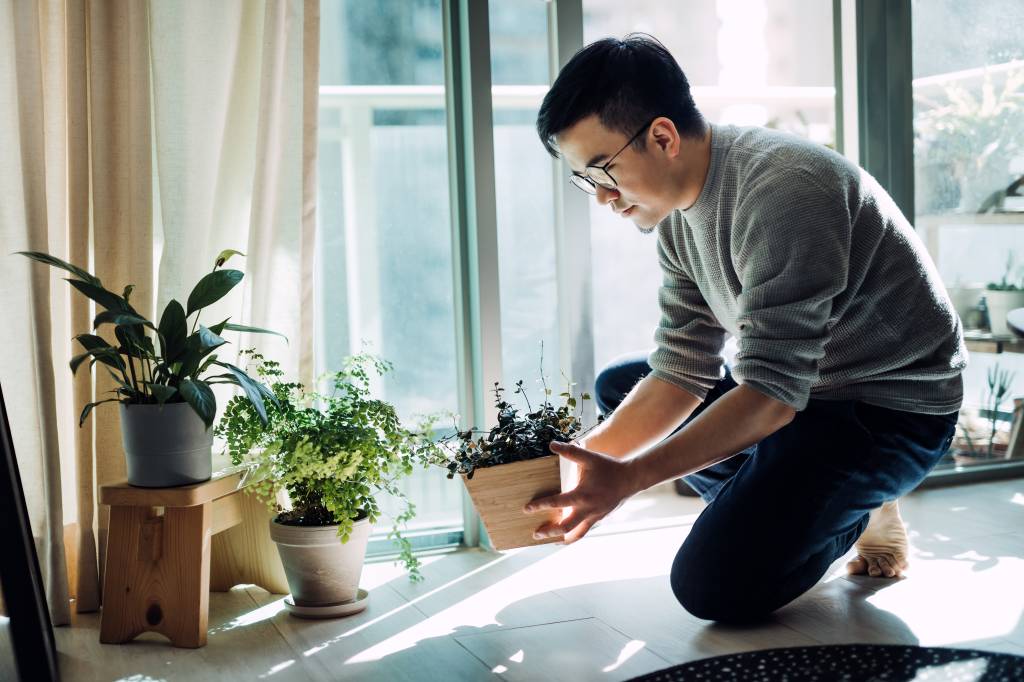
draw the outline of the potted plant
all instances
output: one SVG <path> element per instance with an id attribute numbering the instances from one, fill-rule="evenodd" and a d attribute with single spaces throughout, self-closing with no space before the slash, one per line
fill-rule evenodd
<path id="1" fill-rule="evenodd" d="M 1010 391 L 1016 373 L 1001 369 L 997 362 L 987 373 L 987 391 L 983 401 L 983 407 L 978 410 L 977 417 L 964 416 L 959 420 L 960 435 L 954 439 L 953 460 L 960 465 L 968 465 L 982 463 L 993 458 L 1005 456 L 1007 452 L 1009 431 L 1000 430 L 999 423 L 1005 421 L 1012 421 L 1013 415 L 1002 413 L 1002 406 L 1010 396 Z"/>
<path id="2" fill-rule="evenodd" d="M 561 541 L 560 535 L 536 540 L 532 534 L 542 523 L 561 521 L 559 509 L 528 515 L 521 508 L 532 499 L 561 492 L 560 458 L 550 452 L 551 441 L 570 442 L 584 434 L 578 409 L 579 401 L 571 395 L 572 383 L 561 394 L 564 403 L 557 407 L 550 402 L 551 390 L 544 383 L 544 401 L 535 409 L 531 407 L 521 379 L 513 392 L 521 396 L 526 405 L 526 411 L 519 410 L 505 399 L 503 388 L 496 382 L 494 388 L 497 424 L 488 431 L 464 430 L 442 440 L 441 444 L 449 454 L 438 463 L 447 468 L 449 480 L 459 473 L 496 549 L 502 550 Z M 584 392 L 579 399 L 588 401 L 591 397 Z"/>
<path id="3" fill-rule="evenodd" d="M 1014 262 L 1014 253 L 1010 252 L 1007 258 L 1006 269 L 1000 281 L 988 283 L 984 293 L 986 300 L 991 333 L 995 335 L 1006 336 L 1014 336 L 1007 323 L 1008 313 L 1014 309 L 1024 307 L 1024 282 L 1017 284 L 1010 280 Z"/>
<path id="4" fill-rule="evenodd" d="M 266 412 L 265 401 L 277 401 L 268 389 L 235 365 L 218 359 L 215 350 L 228 342 L 220 336 L 226 330 L 277 334 L 268 330 L 231 323 L 227 319 L 207 327 L 198 323 L 202 310 L 220 299 L 243 279 L 242 271 L 220 268 L 233 255 L 244 255 L 234 250 L 224 250 L 216 259 L 213 270 L 198 282 L 189 295 L 185 306 L 172 299 L 165 308 L 157 326 L 140 314 L 129 302 L 134 285 L 127 285 L 120 295 L 105 288 L 100 279 L 85 270 L 42 252 L 18 252 L 28 258 L 69 272 L 68 284 L 101 307 L 93 322 L 94 331 L 111 324 L 115 343 L 94 333 L 83 333 L 73 337 L 85 351 L 71 358 L 70 367 L 73 373 L 88 361 L 90 370 L 99 363 L 117 384 L 112 397 L 85 404 L 80 416 L 80 427 L 95 406 L 110 402 L 120 402 L 121 426 L 129 484 L 146 487 L 166 487 L 191 484 L 207 480 L 212 476 L 212 426 L 216 413 L 216 401 L 210 385 L 231 384 L 242 387 L 245 400 L 265 424 Z"/>
<path id="5" fill-rule="evenodd" d="M 420 581 L 419 562 L 399 527 L 415 516 L 414 506 L 396 485 L 400 478 L 411 473 L 415 463 L 425 466 L 436 457 L 437 446 L 427 436 L 403 428 L 391 404 L 370 397 L 371 372 L 379 376 L 392 369 L 389 363 L 364 353 L 347 358 L 342 369 L 331 376 L 332 393 L 324 394 L 306 390 L 301 383 L 284 381 L 280 365 L 251 350 L 246 352 L 258 376 L 266 380 L 276 400 L 266 406 L 267 428 L 252 402 L 236 397 L 229 402 L 216 432 L 224 438 L 234 464 L 250 463 L 256 466 L 255 492 L 278 514 L 270 522 L 270 533 L 278 548 L 292 595 L 286 605 L 294 615 L 317 617 L 346 615 L 366 608 L 366 592 L 357 588 L 371 529 L 382 513 L 373 495 L 386 492 L 398 499 L 404 510 L 394 518 L 388 538 L 394 538 L 411 581 Z M 280 493 L 286 493 L 291 506 L 279 505 Z"/>

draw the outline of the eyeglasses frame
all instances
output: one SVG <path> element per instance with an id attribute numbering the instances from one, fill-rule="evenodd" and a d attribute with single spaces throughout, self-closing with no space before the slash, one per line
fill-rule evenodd
<path id="1" fill-rule="evenodd" d="M 617 182 L 608 170 L 608 168 L 622 152 L 626 150 L 635 140 L 649 128 L 658 117 L 654 117 L 639 130 L 610 158 L 602 166 L 589 165 L 585 168 L 583 173 L 571 172 L 569 179 L 574 186 L 590 195 L 596 195 L 598 186 L 608 190 L 612 190 L 617 188 Z M 611 186 L 596 181 L 586 172 L 591 168 L 598 170 L 605 174 L 612 182 Z M 583 186 L 577 182 L 577 178 L 585 182 L 587 186 Z"/>

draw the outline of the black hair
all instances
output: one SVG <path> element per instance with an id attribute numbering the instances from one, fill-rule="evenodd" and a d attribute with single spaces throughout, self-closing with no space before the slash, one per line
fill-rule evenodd
<path id="1" fill-rule="evenodd" d="M 702 137 L 706 130 L 706 122 L 694 103 L 687 78 L 670 52 L 651 35 L 632 33 L 622 39 L 604 38 L 582 48 L 564 66 L 544 99 L 537 117 L 537 132 L 547 152 L 556 158 L 560 155 L 554 144 L 555 136 L 591 114 L 597 114 L 601 123 L 607 128 L 632 136 L 646 123 L 659 116 L 670 117 L 681 135 L 688 137 Z M 640 135 L 634 143 L 639 150 L 644 147 L 645 136 Z"/>

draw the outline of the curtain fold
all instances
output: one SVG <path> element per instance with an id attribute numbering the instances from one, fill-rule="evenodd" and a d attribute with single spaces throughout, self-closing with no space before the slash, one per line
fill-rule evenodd
<path id="1" fill-rule="evenodd" d="M 0 305 L 9 329 L 0 368 L 31 519 L 54 625 L 71 623 L 71 597 L 78 612 L 100 607 L 101 567 L 106 544 L 107 510 L 97 506 L 97 485 L 125 477 L 117 406 L 100 406 L 81 429 L 77 425 L 80 408 L 113 387 L 106 375 L 70 374 L 71 336 L 90 329 L 94 308 L 53 270 L 10 254 L 19 250 L 42 250 L 91 269 L 111 290 L 133 283 L 132 304 L 151 317 L 172 298 L 184 299 L 223 248 L 237 248 L 249 256 L 236 264 L 247 273 L 243 286 L 209 312 L 208 324 L 230 316 L 236 321 L 277 329 L 289 337 L 289 345 L 262 337 L 242 338 L 234 349 L 256 345 L 307 381 L 313 376 L 312 253 L 315 224 L 315 169 L 319 31 L 319 0 L 243 1 L 27 0 L 0 4 L 0 148 L 12 151 L 0 169 Z"/>

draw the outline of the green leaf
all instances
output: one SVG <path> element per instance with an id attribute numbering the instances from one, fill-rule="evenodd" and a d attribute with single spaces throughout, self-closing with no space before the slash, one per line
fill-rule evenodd
<path id="1" fill-rule="evenodd" d="M 143 325 L 152 329 L 156 329 L 151 322 L 137 314 L 119 310 L 106 310 L 99 313 L 94 320 L 94 329 L 104 324 L 114 324 L 118 326 L 126 326 Z"/>
<path id="2" fill-rule="evenodd" d="M 212 364 L 216 361 L 217 356 L 218 355 L 214 353 L 205 359 L 196 372 L 197 377 L 202 375 L 209 367 Z"/>
<path id="3" fill-rule="evenodd" d="M 126 392 L 125 395 L 135 396 L 137 393 L 132 386 L 126 383 L 124 379 L 113 372 L 109 367 L 105 367 L 105 368 L 109 375 L 119 386 L 118 392 Z"/>
<path id="4" fill-rule="evenodd" d="M 209 351 L 227 343 L 227 341 L 203 325 L 199 325 L 198 335 L 199 343 L 199 347 L 201 351 Z"/>
<path id="5" fill-rule="evenodd" d="M 185 401 L 189 403 L 208 428 L 212 425 L 216 412 L 216 401 L 213 392 L 205 382 L 189 379 L 185 379 L 179 384 L 178 389 Z"/>
<path id="6" fill-rule="evenodd" d="M 76 374 L 78 368 L 84 361 L 92 356 L 91 352 L 86 352 L 73 356 L 69 363 L 69 365 L 73 375 Z"/>
<path id="7" fill-rule="evenodd" d="M 132 311 L 126 300 L 114 293 L 109 291 L 102 287 L 91 283 L 73 279 L 65 278 L 68 283 L 90 299 L 96 302 L 108 310 Z"/>
<path id="8" fill-rule="evenodd" d="M 83 409 L 80 416 L 79 425 L 81 427 L 93 408 L 101 404 L 109 402 L 115 402 L 119 400 L 118 398 L 110 398 L 86 404 Z"/>
<path id="9" fill-rule="evenodd" d="M 74 275 L 81 280 L 97 286 L 102 286 L 100 280 L 92 274 L 65 261 L 42 252 L 28 251 L 16 252 L 38 262 L 62 269 Z"/>
<path id="10" fill-rule="evenodd" d="M 144 351 L 145 355 L 155 359 L 156 356 L 152 338 L 144 334 L 140 334 L 136 340 L 136 342 L 140 348 Z"/>
<path id="11" fill-rule="evenodd" d="M 257 412 L 262 423 L 266 425 L 268 421 L 263 396 L 256 382 L 241 369 L 229 363 L 223 362 L 217 362 L 216 364 L 229 370 L 245 393 L 247 397 Z"/>
<path id="12" fill-rule="evenodd" d="M 226 319 L 216 324 L 209 327 L 211 331 L 218 335 L 222 334 L 227 325 L 230 318 L 226 318 Z"/>
<path id="13" fill-rule="evenodd" d="M 159 404 L 163 404 L 176 395 L 179 391 L 174 387 L 165 385 L 146 382 L 153 396 L 156 397 Z"/>
<path id="14" fill-rule="evenodd" d="M 107 365 L 116 369 L 122 370 L 126 367 L 115 349 L 111 347 L 90 349 L 83 353 L 74 356 L 69 363 L 72 373 L 75 374 L 80 365 L 87 359 L 91 357 L 96 361 L 100 361 Z"/>
<path id="15" fill-rule="evenodd" d="M 239 251 L 232 249 L 225 249 L 219 253 L 215 261 L 215 269 L 223 266 L 226 261 L 235 255 L 245 256 L 245 254 Z"/>
<path id="16" fill-rule="evenodd" d="M 263 333 L 276 335 L 288 341 L 288 338 L 284 335 L 278 332 L 268 329 L 232 323 L 227 323 L 224 328 L 233 331 L 253 333 Z"/>
<path id="17" fill-rule="evenodd" d="M 205 354 L 201 352 L 198 332 L 192 334 L 186 339 L 185 348 L 183 352 L 171 366 L 171 373 L 182 378 L 195 376 L 199 366 Z"/>
<path id="18" fill-rule="evenodd" d="M 190 294 L 187 301 L 187 315 L 210 305 L 223 297 L 243 279 L 243 272 L 236 270 L 217 270 L 206 275 L 199 281 Z"/>
<path id="19" fill-rule="evenodd" d="M 103 348 L 109 348 L 113 350 L 113 347 L 103 338 L 97 335 L 85 333 L 74 336 L 73 339 L 78 341 L 85 349 L 89 350 Z"/>
<path id="20" fill-rule="evenodd" d="M 158 331 L 162 339 L 162 351 L 165 361 L 173 361 L 185 350 L 185 343 L 188 332 L 185 311 L 179 302 L 173 299 L 166 306 L 160 319 Z"/>
<path id="21" fill-rule="evenodd" d="M 110 345 L 101 337 L 90 334 L 81 334 L 74 337 L 80 344 L 98 360 L 112 367 L 122 370 L 126 367 L 116 348 Z"/>

